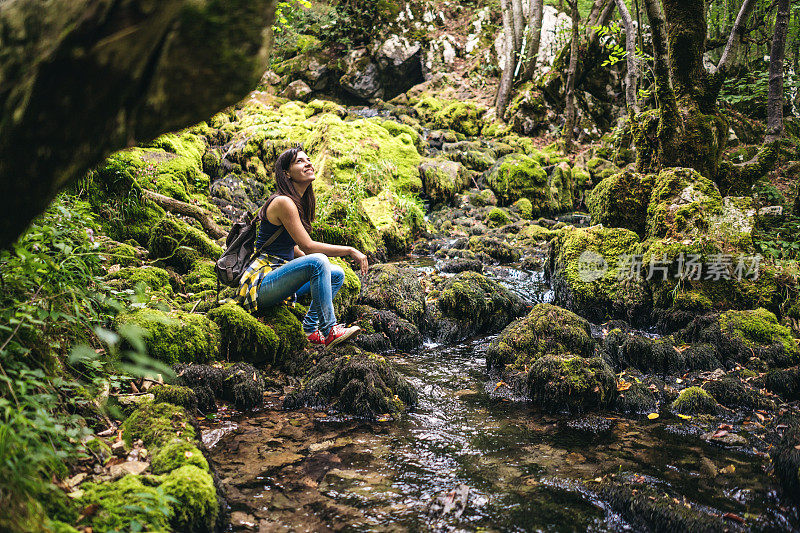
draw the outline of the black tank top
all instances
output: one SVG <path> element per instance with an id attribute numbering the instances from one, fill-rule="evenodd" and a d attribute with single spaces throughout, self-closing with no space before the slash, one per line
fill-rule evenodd
<path id="1" fill-rule="evenodd" d="M 269 245 L 262 252 L 290 261 L 294 258 L 294 246 L 297 245 L 285 228 L 281 234 Z M 273 224 L 265 218 L 260 223 L 256 243 L 255 250 L 259 250 L 262 245 L 282 226 Z"/>

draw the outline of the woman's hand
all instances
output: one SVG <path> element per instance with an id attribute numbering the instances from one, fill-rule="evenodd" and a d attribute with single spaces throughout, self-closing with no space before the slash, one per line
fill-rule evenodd
<path id="1" fill-rule="evenodd" d="M 368 260 L 366 256 L 355 248 L 351 248 L 350 252 L 350 256 L 356 263 L 360 269 L 362 276 L 366 276 L 368 269 Z"/>

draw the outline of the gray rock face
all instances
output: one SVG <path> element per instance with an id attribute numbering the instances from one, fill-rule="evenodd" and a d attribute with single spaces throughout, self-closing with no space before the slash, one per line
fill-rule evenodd
<path id="1" fill-rule="evenodd" d="M 347 60 L 347 70 L 339 81 L 341 87 L 353 96 L 364 99 L 369 99 L 378 96 L 382 96 L 381 86 L 379 78 L 379 72 L 377 66 L 371 59 L 366 49 L 361 49 L 352 51 Z"/>
<path id="2" fill-rule="evenodd" d="M 306 100 L 313 90 L 302 80 L 295 80 L 288 85 L 281 94 L 281 96 L 294 100 Z"/>
<path id="3" fill-rule="evenodd" d="M 266 30 L 272 23 L 275 0 L 179 0 L 111 2 L 107 0 L 55 0 L 45 3 L 34 0 L 9 0 L 0 5 L 0 108 L 0 210 L 8 214 L 0 223 L 0 246 L 5 247 L 12 243 L 34 217 L 43 210 L 58 191 L 112 151 L 197 122 L 244 97 L 254 87 L 265 70 L 269 46 Z"/>

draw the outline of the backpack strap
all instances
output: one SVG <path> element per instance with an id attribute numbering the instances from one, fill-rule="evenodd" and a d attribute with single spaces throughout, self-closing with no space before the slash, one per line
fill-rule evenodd
<path id="1" fill-rule="evenodd" d="M 273 234 L 259 249 L 255 251 L 252 257 L 255 258 L 259 256 L 263 250 L 275 241 L 281 234 L 285 229 L 282 224 Z M 272 195 L 267 201 L 264 208 L 258 210 L 252 222 L 253 223 L 257 222 L 262 220 L 261 215 L 262 210 L 266 215 L 266 209 L 269 205 L 278 195 Z"/>

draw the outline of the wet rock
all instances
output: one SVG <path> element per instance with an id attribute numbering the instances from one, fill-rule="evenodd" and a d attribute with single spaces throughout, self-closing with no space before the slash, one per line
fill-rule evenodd
<path id="1" fill-rule="evenodd" d="M 800 419 L 793 416 L 784 416 L 775 420 L 773 427 L 779 433 L 775 445 L 771 448 L 769 453 L 775 468 L 775 473 L 783 486 L 785 494 L 800 502 Z"/>
<path id="2" fill-rule="evenodd" d="M 428 308 L 427 329 L 439 342 L 456 342 L 479 333 L 490 333 L 499 331 L 524 312 L 528 308 L 521 298 L 501 285 L 477 272 L 465 271 L 445 281 L 440 291 L 438 299 Z"/>
<path id="3" fill-rule="evenodd" d="M 417 392 L 384 358 L 372 353 L 362 351 L 352 346 L 343 346 L 328 353 L 314 366 L 305 379 L 301 390 L 286 396 L 284 408 L 293 409 L 305 406 L 317 408 L 329 408 L 335 411 L 370 419 L 374 419 L 384 415 L 397 415 L 417 403 Z"/>
<path id="4" fill-rule="evenodd" d="M 751 385 L 738 377 L 733 375 L 729 375 L 719 379 L 708 381 L 702 385 L 702 388 L 711 394 L 718 403 L 730 408 L 742 408 L 752 410 L 774 410 L 776 407 L 775 403 Z"/>
<path id="5" fill-rule="evenodd" d="M 362 305 L 354 308 L 355 321 L 360 325 L 363 331 L 355 341 L 367 351 L 384 351 L 387 347 L 384 346 L 384 338 L 388 341 L 388 348 L 394 348 L 400 350 L 407 351 L 419 347 L 422 343 L 422 336 L 418 328 L 410 322 L 397 316 L 393 311 L 385 310 L 377 310 L 371 307 Z M 381 348 L 377 350 L 371 348 Z"/>
<path id="6" fill-rule="evenodd" d="M 518 261 L 521 256 L 520 251 L 513 247 L 504 240 L 484 234 L 486 230 L 481 230 L 479 234 L 470 237 L 469 244 L 469 249 L 476 254 L 483 253 L 501 263 L 510 263 Z"/>
<path id="7" fill-rule="evenodd" d="M 483 264 L 480 260 L 474 259 L 459 258 L 446 261 L 440 266 L 440 271 L 444 273 L 457 273 L 467 271 L 472 271 L 480 273 L 483 273 Z"/>
<path id="8" fill-rule="evenodd" d="M 705 441 L 728 447 L 742 447 L 748 445 L 748 440 L 740 435 L 724 430 L 718 430 L 710 432 L 701 435 L 701 438 Z"/>
<path id="9" fill-rule="evenodd" d="M 717 403 L 713 397 L 700 387 L 688 387 L 681 392 L 671 405 L 673 410 L 681 414 L 691 415 L 709 413 L 715 413 L 717 409 Z"/>
<path id="10" fill-rule="evenodd" d="M 604 417 L 594 415 L 591 415 L 568 421 L 566 425 L 570 429 L 574 431 L 594 437 L 600 437 L 611 433 L 615 426 L 615 422 Z"/>
<path id="11" fill-rule="evenodd" d="M 250 364 L 239 362 L 225 370 L 224 378 L 222 384 L 220 395 L 222 399 L 231 402 L 239 410 L 245 411 L 263 404 L 264 384 L 263 379 L 258 371 Z"/>
<path id="12" fill-rule="evenodd" d="M 371 267 L 369 273 L 362 283 L 362 293 L 359 299 L 360 304 L 368 305 L 374 308 L 391 310 L 400 317 L 419 327 L 422 323 L 425 312 L 425 294 L 416 272 L 412 269 L 390 264 L 378 264 Z"/>
<path id="13" fill-rule="evenodd" d="M 768 390 L 779 395 L 786 401 L 791 401 L 800 400 L 800 366 L 796 366 L 782 370 L 775 370 L 768 373 L 765 378 L 765 385 Z"/>
<path id="14" fill-rule="evenodd" d="M 194 391 L 197 398 L 197 406 L 200 411 L 204 413 L 216 412 L 217 408 L 215 400 L 215 391 L 221 391 L 225 374 L 223 369 L 207 365 L 191 364 L 193 365 L 177 365 L 174 367 L 179 383 L 186 385 Z"/>
<path id="15" fill-rule="evenodd" d="M 696 342 L 712 344 L 716 349 L 720 360 L 726 363 L 737 363 L 746 364 L 752 357 L 762 360 L 769 366 L 786 367 L 798 362 L 798 351 L 789 328 L 779 324 L 774 314 L 762 308 L 753 310 L 729 311 L 724 313 L 697 317 L 683 330 L 676 334 L 676 338 L 684 342 Z"/>
<path id="16" fill-rule="evenodd" d="M 607 406 L 612 402 L 616 393 L 616 381 L 610 367 L 599 357 L 584 357 L 568 355 L 545 355 L 534 362 L 527 377 L 527 394 L 537 404 L 548 411 L 555 412 L 561 411 L 582 412 Z"/>
<path id="17" fill-rule="evenodd" d="M 425 193 L 433 203 L 453 203 L 457 194 L 461 192 L 469 186 L 470 180 L 465 168 L 460 162 L 433 159 L 423 162 L 419 167 L 419 172 Z"/>
<path id="18" fill-rule="evenodd" d="M 653 185 L 653 175 L 643 175 L 627 170 L 602 180 L 587 196 L 586 202 L 592 217 L 592 224 L 602 224 L 607 227 L 614 227 L 625 228 L 635 232 L 640 236 L 644 235 L 647 222 L 647 210 Z"/>
<path id="19" fill-rule="evenodd" d="M 622 390 L 618 387 L 618 393 L 614 399 L 613 408 L 616 411 L 627 414 L 642 415 L 658 411 L 658 401 L 656 396 L 646 383 L 640 379 L 634 380 L 629 377 L 626 382 L 631 386 Z"/>
<path id="20" fill-rule="evenodd" d="M 615 369 L 623 369 L 630 366 L 642 372 L 649 373 L 654 372 L 662 376 L 669 375 L 682 374 L 686 368 L 684 351 L 675 348 L 670 337 L 655 339 L 638 335 L 608 336 L 604 346 Z M 620 346 L 614 346 L 620 340 L 624 341 Z"/>
<path id="21" fill-rule="evenodd" d="M 546 355 L 574 354 L 586 357 L 594 355 L 596 345 L 591 335 L 591 329 L 588 321 L 565 309 L 549 304 L 542 303 L 535 306 L 528 315 L 510 324 L 491 342 L 487 352 L 487 366 L 489 371 L 496 370 L 502 371 L 509 364 L 515 371 L 523 371 L 538 359 Z"/>

